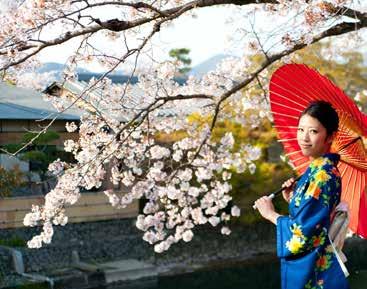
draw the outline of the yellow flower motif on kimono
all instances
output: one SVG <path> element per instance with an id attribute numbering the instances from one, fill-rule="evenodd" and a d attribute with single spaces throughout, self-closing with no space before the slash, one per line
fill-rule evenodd
<path id="1" fill-rule="evenodd" d="M 290 240 L 286 242 L 286 246 L 289 251 L 294 254 L 299 253 L 302 248 L 304 244 L 304 241 L 299 237 L 295 235 L 294 234 Z"/>
<path id="2" fill-rule="evenodd" d="M 315 182 L 310 182 L 309 186 L 305 194 L 306 197 L 312 197 L 316 199 L 319 199 L 319 196 L 321 192 L 321 190 Z"/>
<path id="3" fill-rule="evenodd" d="M 302 199 L 302 196 L 297 196 L 294 198 L 295 206 L 298 207 L 299 207 Z"/>
<path id="4" fill-rule="evenodd" d="M 300 251 L 305 243 L 305 237 L 303 234 L 301 226 L 294 223 L 290 229 L 292 233 L 292 238 L 288 241 L 286 242 L 286 246 L 291 253 L 295 254 L 299 252 L 301 252 Z"/>
<path id="5" fill-rule="evenodd" d="M 318 158 L 314 160 L 313 160 L 311 164 L 312 166 L 316 168 L 324 166 L 326 163 L 326 159 L 324 158 Z"/>
<path id="6" fill-rule="evenodd" d="M 332 177 L 324 170 L 320 170 L 315 174 L 315 178 L 314 176 L 316 182 L 326 182 Z"/>
<path id="7" fill-rule="evenodd" d="M 300 225 L 294 224 L 293 225 L 291 228 L 291 231 L 293 234 L 294 235 L 301 238 L 304 238 L 304 236 Z"/>

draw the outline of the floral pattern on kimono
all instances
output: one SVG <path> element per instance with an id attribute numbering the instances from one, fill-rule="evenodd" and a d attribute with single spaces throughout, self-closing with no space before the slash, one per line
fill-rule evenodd
<path id="1" fill-rule="evenodd" d="M 289 216 L 282 216 L 277 219 L 277 254 L 281 262 L 281 273 L 282 289 L 345 289 L 350 288 L 334 253 L 328 237 L 328 232 L 330 224 L 330 218 L 331 214 L 340 200 L 341 188 L 341 178 L 338 170 L 336 166 L 339 160 L 339 155 L 329 153 L 313 160 L 301 178 L 297 183 L 294 189 L 294 193 L 289 205 Z"/>

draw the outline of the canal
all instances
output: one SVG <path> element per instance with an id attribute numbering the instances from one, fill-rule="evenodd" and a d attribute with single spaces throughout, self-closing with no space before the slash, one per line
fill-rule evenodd
<path id="1" fill-rule="evenodd" d="M 130 284 L 124 284 L 106 287 L 106 289 L 196 289 L 249 289 L 253 288 L 260 289 L 276 289 L 280 288 L 280 266 L 277 259 L 273 257 L 260 256 L 256 262 L 237 262 L 221 264 L 214 264 L 210 268 L 202 269 L 189 273 L 161 276 L 156 280 L 147 280 L 139 282 L 134 282 Z M 351 271 L 351 276 L 348 278 L 352 289 L 365 289 L 367 282 L 367 270 L 361 271 Z"/>

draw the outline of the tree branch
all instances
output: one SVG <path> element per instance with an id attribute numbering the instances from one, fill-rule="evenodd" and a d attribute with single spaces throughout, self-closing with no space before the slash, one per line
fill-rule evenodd
<path id="1" fill-rule="evenodd" d="M 337 15 L 350 17 L 350 18 L 358 20 L 362 23 L 367 21 L 367 13 L 365 13 L 346 7 L 342 7 L 342 8 L 338 10 Z"/>
<path id="2" fill-rule="evenodd" d="M 12 66 L 18 65 L 33 56 L 37 54 L 46 48 L 62 44 L 74 38 L 87 34 L 92 34 L 102 30 L 109 30 L 117 32 L 125 31 L 132 28 L 151 22 L 160 18 L 168 21 L 174 19 L 187 12 L 196 8 L 208 7 L 212 6 L 230 4 L 243 6 L 244 5 L 254 4 L 277 3 L 277 1 L 269 0 L 258 1 L 254 0 L 247 1 L 225 0 L 196 0 L 183 5 L 162 11 L 161 12 L 150 17 L 144 17 L 140 19 L 132 21 L 129 21 L 114 19 L 103 22 L 98 19 L 93 18 L 96 24 L 88 26 L 86 28 L 74 31 L 69 31 L 55 39 L 47 41 L 39 46 L 22 42 L 20 43 L 15 43 L 12 45 L 8 45 L 8 47 L 12 47 L 16 50 L 21 52 L 36 48 L 36 49 L 18 60 L 11 62 L 0 68 L 0 70 L 5 70 Z M 106 5 L 116 5 L 132 6 L 140 7 L 145 6 L 140 4 L 129 4 L 112 1 L 108 1 L 106 2 L 87 6 L 92 7 Z M 0 55 L 5 55 L 8 51 L 0 51 Z M 85 7 L 78 10 L 78 12 L 85 9 Z M 72 13 L 64 15 L 69 17 Z M 65 17 L 58 17 L 58 20 Z M 46 25 L 45 23 L 39 30 Z M 48 23 L 52 23 L 51 19 Z"/>
<path id="3" fill-rule="evenodd" d="M 250 74 L 248 78 L 241 82 L 237 84 L 231 89 L 222 95 L 215 108 L 214 116 L 211 125 L 211 131 L 215 126 L 216 122 L 222 103 L 233 94 L 247 86 L 250 83 L 265 69 L 273 63 L 283 57 L 301 49 L 308 45 L 305 43 L 299 43 L 291 48 L 270 56 L 266 59 L 254 73 Z M 359 23 L 352 23 L 344 22 L 336 25 L 322 32 L 318 35 L 313 38 L 311 44 L 320 41 L 320 40 L 328 37 L 340 35 L 351 32 L 355 30 L 367 27 L 367 20 Z"/>

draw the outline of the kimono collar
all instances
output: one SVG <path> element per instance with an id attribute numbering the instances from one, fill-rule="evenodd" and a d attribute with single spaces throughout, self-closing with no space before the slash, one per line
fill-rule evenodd
<path id="1" fill-rule="evenodd" d="M 340 159 L 340 155 L 336 153 L 326 153 L 321 156 L 313 160 L 312 160 L 311 164 L 313 164 L 325 159 L 330 161 L 335 165 L 333 166 L 337 166 L 337 165 Z"/>

